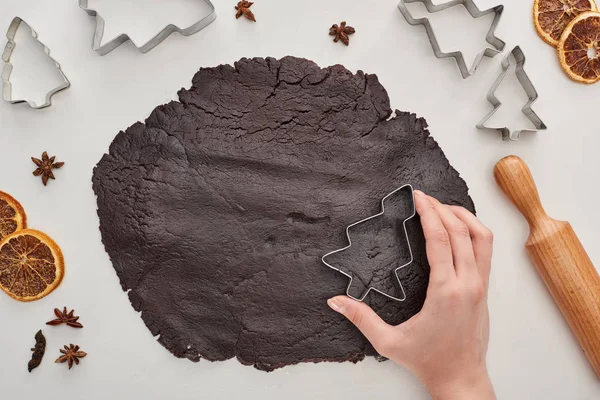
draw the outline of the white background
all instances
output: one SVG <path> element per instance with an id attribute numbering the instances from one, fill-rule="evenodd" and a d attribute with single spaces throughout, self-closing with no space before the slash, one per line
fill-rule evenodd
<path id="1" fill-rule="evenodd" d="M 41 111 L 0 101 L 0 189 L 17 197 L 27 210 L 30 226 L 48 232 L 62 247 L 67 263 L 65 280 L 55 293 L 33 304 L 21 304 L 0 293 L 0 386 L 5 399 L 135 399 L 227 399 L 237 397 L 256 399 L 365 399 L 427 399 L 424 387 L 402 368 L 370 359 L 358 364 L 301 364 L 268 374 L 232 361 L 217 363 L 178 360 L 156 342 L 123 293 L 101 242 L 91 181 L 92 170 L 119 131 L 146 117 L 154 107 L 175 98 L 177 89 L 188 86 L 198 68 L 233 62 L 242 57 L 292 55 L 312 59 L 323 67 L 339 63 L 354 71 L 376 73 L 390 95 L 392 108 L 411 111 L 427 118 L 432 134 L 469 185 L 481 219 L 497 233 L 490 296 L 492 331 L 488 366 L 500 399 L 559 399 L 590 400 L 600 398 L 600 384 L 522 248 L 529 231 L 525 222 L 497 188 L 492 177 L 492 166 L 505 155 L 518 154 L 530 164 L 549 214 L 571 221 L 593 260 L 600 264 L 598 195 L 600 85 L 586 86 L 569 81 L 560 69 L 554 50 L 537 37 L 531 21 L 531 0 L 509 0 L 497 34 L 507 42 L 507 50 L 520 43 L 528 59 L 526 67 L 541 96 L 534 108 L 549 127 L 548 131 L 524 136 L 520 142 L 504 144 L 496 133 L 475 130 L 476 123 L 490 109 L 484 95 L 500 71 L 500 57 L 485 59 L 478 74 L 463 82 L 453 60 L 436 60 L 422 27 L 409 26 L 396 8 L 396 0 L 304 0 L 300 1 L 258 0 L 253 8 L 259 23 L 234 19 L 236 0 L 214 0 L 219 18 L 205 30 L 188 38 L 175 34 L 148 54 L 142 55 L 129 42 L 102 58 L 91 50 L 93 19 L 77 7 L 76 1 L 0 0 L 0 30 L 4 30 L 16 14 L 31 24 L 72 81 L 72 88 L 56 96 L 52 108 Z M 143 7 L 127 7 L 128 1 L 89 0 L 106 12 L 108 36 L 127 30 L 143 43 L 166 22 L 192 23 L 198 0 L 134 0 Z M 492 18 L 472 21 L 463 8 L 435 18 L 444 50 L 465 50 L 471 58 L 484 44 L 485 31 Z M 493 122 L 518 127 L 528 122 L 518 114 L 526 99 L 515 81 L 509 79 L 498 95 L 506 104 Z M 67 164 L 45 188 L 31 173 L 35 167 L 28 157 L 39 157 L 45 149 Z M 77 331 L 66 327 L 47 328 L 42 324 L 51 318 L 53 307 L 74 306 L 86 328 Z M 78 343 L 90 355 L 70 372 L 65 365 L 53 365 L 61 344 Z M 37 72 L 22 61 L 27 51 L 16 48 L 14 79 L 16 93 L 26 93 Z M 49 346 L 42 366 L 31 374 L 26 371 L 35 332 L 43 326 Z M 349 48 L 332 42 L 327 29 L 344 18 L 357 29 Z M 416 14 L 423 13 L 423 7 L 410 7 Z M 480 6 L 493 6 L 490 0 Z"/>

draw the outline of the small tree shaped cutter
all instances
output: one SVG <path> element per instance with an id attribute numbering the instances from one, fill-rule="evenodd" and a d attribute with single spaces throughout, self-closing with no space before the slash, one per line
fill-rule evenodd
<path id="1" fill-rule="evenodd" d="M 395 190 L 383 198 L 381 202 L 381 211 L 377 214 L 364 219 L 349 225 L 346 229 L 346 236 L 348 240 L 348 245 L 343 248 L 325 254 L 322 258 L 322 262 L 328 267 L 344 275 L 349 278 L 349 282 L 346 291 L 347 296 L 355 300 L 362 302 L 372 290 L 377 292 L 393 300 L 401 302 L 405 301 L 407 296 L 398 274 L 399 271 L 413 263 L 414 259 L 410 243 L 407 227 L 407 222 L 416 216 L 416 209 L 414 201 L 414 191 L 412 185 L 408 184 Z M 403 229 L 410 256 L 410 260 L 406 263 L 394 269 L 393 273 L 399 285 L 401 293 L 400 297 L 393 296 L 378 289 L 373 287 L 369 287 L 360 298 L 355 297 L 350 294 L 350 290 L 352 285 L 353 279 L 352 275 L 328 263 L 326 260 L 329 256 L 342 252 L 348 249 L 352 246 L 352 241 L 350 235 L 350 229 L 365 222 L 381 217 L 385 214 L 385 202 L 391 197 L 404 190 L 408 190 L 410 194 L 412 208 L 411 215 L 403 221 Z"/>
<path id="2" fill-rule="evenodd" d="M 519 139 L 522 132 L 536 132 L 542 130 L 546 130 L 547 126 L 533 110 L 532 105 L 538 99 L 538 94 L 533 84 L 524 69 L 526 58 L 520 46 L 516 46 L 502 61 L 502 72 L 489 90 L 487 97 L 488 102 L 492 104 L 493 108 L 476 126 L 479 129 L 494 130 L 502 134 L 503 141 L 515 141 Z M 536 129 L 524 129 L 512 131 L 507 127 L 489 127 L 486 124 L 502 105 L 500 101 L 494 94 L 506 76 L 512 64 L 511 58 L 516 62 L 515 72 L 516 76 L 528 97 L 528 102 L 523 106 L 522 111 L 525 116 L 531 121 Z"/>
<path id="3" fill-rule="evenodd" d="M 1 77 L 3 84 L 3 96 L 4 100 L 12 104 L 26 102 L 34 109 L 42 109 L 51 106 L 51 98 L 57 93 L 70 87 L 70 82 L 63 72 L 59 63 L 50 56 L 50 49 L 46 46 L 38 39 L 38 34 L 24 20 L 19 17 L 15 17 L 11 23 L 7 32 L 7 36 L 8 42 L 3 52 L 2 59 L 5 63 Z M 10 77 L 14 66 L 10 62 L 13 51 L 16 46 L 15 39 L 18 29 L 23 25 L 30 30 L 32 37 L 42 46 L 45 53 L 52 61 L 63 79 L 63 83 L 53 89 L 46 94 L 44 103 L 38 106 L 35 102 L 23 99 L 13 99 L 12 94 L 12 86 L 10 81 Z"/>

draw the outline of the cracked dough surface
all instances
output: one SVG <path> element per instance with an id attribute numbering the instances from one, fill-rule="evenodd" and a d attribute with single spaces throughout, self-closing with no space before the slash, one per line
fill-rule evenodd
<path id="1" fill-rule="evenodd" d="M 283 59 L 243 59 L 234 64 L 202 69 L 193 78 L 192 88 L 179 91 L 179 100 L 157 107 L 144 123 L 137 123 L 117 135 L 106 154 L 94 170 L 93 181 L 103 242 L 125 291 L 153 335 L 160 335 L 158 341 L 177 357 L 216 361 L 237 357 L 240 362 L 266 371 L 301 362 L 336 361 L 359 361 L 376 353 L 353 326 L 326 306 L 328 297 L 346 292 L 347 278 L 321 264 L 321 255 L 346 245 L 345 226 L 379 212 L 381 198 L 407 182 L 444 202 L 475 210 L 466 185 L 429 134 L 425 120 L 401 111 L 392 117 L 388 94 L 375 75 L 353 74 L 340 65 L 322 69 L 309 60 L 287 57 Z M 366 300 L 389 323 L 400 323 L 419 311 L 424 301 L 429 273 L 421 229 L 416 218 L 408 226 L 415 262 L 399 272 L 408 298 L 403 304 L 372 293 Z M 355 271 L 359 281 L 374 283 L 391 292 L 397 290 L 388 271 L 364 278 L 366 271 Z"/>

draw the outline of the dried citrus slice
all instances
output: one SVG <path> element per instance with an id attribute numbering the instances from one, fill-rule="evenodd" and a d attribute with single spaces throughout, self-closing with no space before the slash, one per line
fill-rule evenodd
<path id="1" fill-rule="evenodd" d="M 53 240 L 45 234 L 36 230 L 27 229 L 16 232 L 4 238 L 0 244 L 0 288 L 10 296 L 20 301 L 26 302 L 41 299 L 50 293 L 61 283 L 64 273 L 64 260 L 61 250 Z"/>
<path id="2" fill-rule="evenodd" d="M 535 0 L 534 5 L 533 16 L 535 27 L 539 35 L 548 43 L 556 47 L 562 34 L 571 21 L 581 14 L 588 11 L 597 11 L 596 3 L 592 0 Z"/>
<path id="3" fill-rule="evenodd" d="M 18 201 L 6 193 L 0 191 L 0 241 L 6 236 L 13 233 L 18 230 L 26 228 L 26 215 L 24 209 Z"/>
<path id="4" fill-rule="evenodd" d="M 589 84 L 594 83 L 600 80 L 600 13 L 596 12 L 588 12 L 581 15 L 571 22 L 564 32 L 558 46 L 558 53 L 561 66 L 570 78 L 576 81 Z"/>

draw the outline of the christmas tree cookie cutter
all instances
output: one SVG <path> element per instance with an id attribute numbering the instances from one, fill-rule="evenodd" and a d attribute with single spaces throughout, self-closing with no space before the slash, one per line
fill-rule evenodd
<path id="1" fill-rule="evenodd" d="M 441 4 L 435 4 L 430 0 L 401 0 L 398 6 L 399 9 L 408 23 L 413 26 L 420 25 L 424 26 L 435 55 L 438 59 L 447 58 L 454 58 L 464 79 L 468 78 L 476 73 L 478 68 L 482 61 L 483 57 L 493 57 L 499 54 L 504 50 L 505 42 L 495 36 L 495 31 L 500 21 L 504 9 L 504 5 L 498 5 L 489 9 L 481 11 L 474 2 L 473 0 L 454 0 Z M 447 53 L 442 51 L 430 21 L 427 17 L 419 18 L 414 18 L 409 11 L 406 5 L 412 3 L 423 3 L 429 13 L 433 13 L 440 12 L 459 5 L 463 5 L 472 17 L 476 19 L 492 13 L 496 14 L 486 37 L 486 41 L 494 47 L 492 48 L 488 47 L 477 55 L 471 67 L 467 66 L 463 53 L 459 51 L 456 51 Z"/>
<path id="2" fill-rule="evenodd" d="M 105 55 L 130 40 L 142 53 L 147 53 L 162 42 L 173 33 L 177 32 L 185 36 L 190 36 L 202 30 L 212 23 L 216 18 L 216 11 L 214 6 L 210 0 L 197 0 L 203 2 L 211 9 L 209 14 L 190 26 L 185 28 L 181 28 L 173 24 L 169 24 L 156 35 L 140 47 L 125 33 L 119 35 L 102 46 L 102 41 L 104 34 L 105 21 L 101 15 L 95 10 L 88 7 L 88 0 L 79 0 L 79 6 L 89 15 L 95 18 L 95 29 L 93 39 L 92 48 L 100 55 Z"/>
<path id="3" fill-rule="evenodd" d="M 532 106 L 538 98 L 538 93 L 524 69 L 526 58 L 520 46 L 516 46 L 511 52 L 506 55 L 502 62 L 502 72 L 492 86 L 487 95 L 488 102 L 494 107 L 476 126 L 478 129 L 493 130 L 501 133 L 503 141 L 515 141 L 519 139 L 522 132 L 534 132 L 546 130 L 547 126 L 533 110 Z M 513 131 L 508 127 L 491 127 L 486 125 L 489 120 L 498 110 L 503 105 L 495 94 L 497 90 L 506 76 L 513 62 L 513 58 L 515 63 L 515 73 L 517 78 L 528 97 L 528 102 L 523 106 L 522 111 L 525 116 L 531 121 L 535 129 L 524 129 Z"/>
<path id="4" fill-rule="evenodd" d="M 15 17 L 12 21 L 7 32 L 7 37 L 8 41 L 2 55 L 2 59 L 5 63 L 4 67 L 2 71 L 1 79 L 3 83 L 3 99 L 12 104 L 21 103 L 25 102 L 35 109 L 42 109 L 51 106 L 51 98 L 57 93 L 70 87 L 70 82 L 63 72 L 59 63 L 50 56 L 50 49 L 46 46 L 38 39 L 38 34 L 24 20 L 19 17 Z M 38 105 L 33 101 L 22 99 L 14 99 L 12 95 L 12 85 L 10 81 L 10 77 L 13 69 L 13 66 L 10 61 L 16 45 L 15 39 L 17 32 L 21 26 L 25 26 L 30 32 L 32 36 L 42 47 L 45 53 L 52 61 L 63 79 L 63 83 L 53 89 L 46 94 L 44 104 Z"/>
<path id="5" fill-rule="evenodd" d="M 350 279 L 346 291 L 346 295 L 354 300 L 362 302 L 372 290 L 393 300 L 401 302 L 405 301 L 407 297 L 404 287 L 398 274 L 400 270 L 412 264 L 414 259 L 407 228 L 407 222 L 416 216 L 416 208 L 414 200 L 414 191 L 412 185 L 406 184 L 393 191 L 381 200 L 381 210 L 379 213 L 349 225 L 346 229 L 346 236 L 348 241 L 348 245 L 340 249 L 325 254 L 322 258 L 322 262 L 328 267 L 344 275 Z M 350 234 L 350 230 L 356 226 L 366 222 L 381 217 L 386 213 L 385 204 L 387 200 L 402 191 L 408 191 L 410 194 L 412 208 L 411 215 L 403 221 L 402 225 L 405 239 L 407 244 L 410 257 L 409 261 L 398 267 L 394 268 L 393 273 L 399 285 L 401 296 L 397 297 L 389 294 L 374 287 L 368 287 L 361 297 L 352 296 L 350 292 L 352 285 L 353 279 L 352 275 L 334 266 L 327 262 L 327 258 L 333 255 L 347 250 L 352 247 L 352 242 Z"/>

